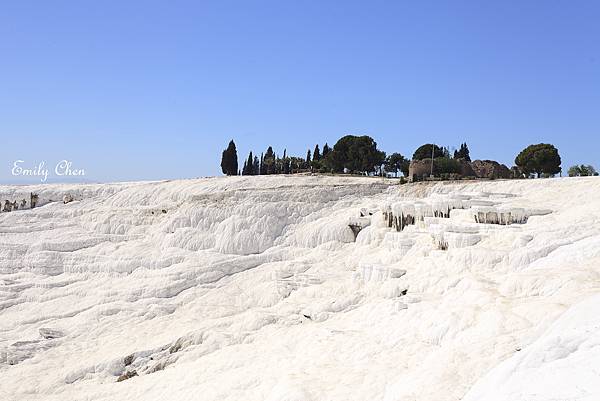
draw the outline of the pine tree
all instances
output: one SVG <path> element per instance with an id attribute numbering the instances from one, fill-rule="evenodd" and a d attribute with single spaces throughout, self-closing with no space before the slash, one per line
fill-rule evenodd
<path id="1" fill-rule="evenodd" d="M 227 175 L 236 175 L 238 171 L 238 165 L 237 152 L 235 144 L 233 140 L 231 140 L 227 148 L 222 153 L 222 157 L 221 164 L 222 172 Z"/>
<path id="2" fill-rule="evenodd" d="M 440 157 L 445 157 L 445 153 L 442 147 L 434 144 L 425 144 L 416 149 L 412 156 L 412 160 L 418 160 L 431 159 L 433 154 L 433 159 Z"/>
<path id="3" fill-rule="evenodd" d="M 405 157 L 398 153 L 393 153 L 387 157 L 384 168 L 386 172 L 390 173 L 394 173 L 397 178 L 398 174 L 398 171 L 400 171 L 406 176 L 408 176 L 409 168 L 410 161 L 405 158 Z"/>
<path id="4" fill-rule="evenodd" d="M 515 160 L 515 164 L 520 167 L 522 172 L 527 176 L 529 176 L 535 173 L 540 177 L 545 176 L 551 176 L 561 172 L 561 158 L 556 147 L 550 144 L 545 144 L 541 143 L 536 145 L 531 145 L 521 151 Z"/>
<path id="5" fill-rule="evenodd" d="M 326 157 L 329 154 L 331 150 L 327 143 L 326 142 L 323 148 L 322 157 L 322 158 Z"/>
<path id="6" fill-rule="evenodd" d="M 378 172 L 385 159 L 385 153 L 377 149 L 377 143 L 369 136 L 364 135 L 362 136 L 346 135 L 338 140 L 326 160 L 326 168 L 338 172 L 348 171 L 351 172 L 369 173 Z"/>

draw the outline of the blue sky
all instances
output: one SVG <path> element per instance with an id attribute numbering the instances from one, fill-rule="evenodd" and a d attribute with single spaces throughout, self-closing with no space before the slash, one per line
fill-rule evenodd
<path id="1" fill-rule="evenodd" d="M 600 165 L 600 3 L 596 1 L 279 1 L 72 1 L 4 2 L 0 17 L 0 182 L 16 181 L 11 175 L 12 162 L 21 159 L 31 168 L 43 160 L 50 166 L 65 158 L 86 171 L 86 180 L 99 181 L 180 178 L 220 174 L 220 154 L 232 137 L 237 144 L 241 164 L 250 149 L 260 152 L 271 144 L 278 153 L 305 155 L 308 148 L 327 141 L 331 145 L 344 134 L 365 134 L 373 136 L 382 150 L 410 155 L 421 143 L 434 142 L 452 147 L 466 140 L 474 158 L 495 159 L 511 165 L 517 152 L 530 143 L 549 142 L 559 147 L 564 169 L 575 162 Z"/>

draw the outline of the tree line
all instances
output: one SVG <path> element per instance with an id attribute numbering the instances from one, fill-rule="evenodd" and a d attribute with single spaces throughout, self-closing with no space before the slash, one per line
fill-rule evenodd
<path id="1" fill-rule="evenodd" d="M 410 159 L 397 152 L 388 155 L 383 151 L 378 149 L 375 140 L 369 136 L 346 135 L 338 140 L 331 149 L 326 142 L 321 149 L 318 143 L 313 149 L 307 149 L 306 156 L 290 156 L 284 148 L 283 155 L 277 155 L 271 146 L 259 155 L 250 151 L 241 168 L 238 165 L 238 157 L 235 143 L 232 139 L 222 154 L 221 167 L 225 175 L 253 175 L 292 174 L 301 172 L 344 173 L 375 175 L 396 175 L 401 172 L 405 177 L 409 175 L 410 160 L 434 159 L 434 175 L 457 174 L 461 172 L 461 163 L 471 162 L 470 152 L 467 144 L 463 143 L 451 153 L 450 148 L 430 143 L 424 144 L 417 148 Z M 552 176 L 561 172 L 561 158 L 555 145 L 542 143 L 528 146 L 517 155 L 512 169 L 515 177 Z M 580 165 L 569 168 L 569 175 L 592 175 L 596 172 L 592 166 Z"/>
<path id="2" fill-rule="evenodd" d="M 310 148 L 307 152 L 306 157 L 288 156 L 285 148 L 281 157 L 276 154 L 270 145 L 265 152 L 261 153 L 260 157 L 251 151 L 245 161 L 242 169 L 236 172 L 240 175 L 259 175 L 282 174 L 291 174 L 304 171 L 319 170 L 323 159 L 327 157 L 331 150 L 328 144 L 324 144 L 322 153 L 318 144 L 311 153 Z M 231 175 L 236 175 L 235 166 L 232 162 L 231 168 L 222 171 L 226 174 Z"/>
<path id="3" fill-rule="evenodd" d="M 338 140 L 332 149 L 326 142 L 321 149 L 317 143 L 313 150 L 309 148 L 305 157 L 289 156 L 285 148 L 281 157 L 276 154 L 271 146 L 259 156 L 251 151 L 245 160 L 242 168 L 238 169 L 237 152 L 234 141 L 230 141 L 228 148 L 223 151 L 221 165 L 223 173 L 229 175 L 254 175 L 291 174 L 301 172 L 342 173 L 381 175 L 387 175 L 392 174 L 397 177 L 400 172 L 406 177 L 409 173 L 410 159 L 397 152 L 388 155 L 377 148 L 377 144 L 373 138 L 369 136 L 346 135 Z M 459 172 L 459 168 L 451 161 L 461 159 L 470 161 L 468 145 L 464 143 L 451 155 L 448 148 L 432 144 L 425 144 L 419 147 L 412 156 L 412 160 L 419 160 L 434 157 L 436 166 L 436 172 L 445 173 Z"/>
<path id="4" fill-rule="evenodd" d="M 277 155 L 271 146 L 259 155 L 250 151 L 242 168 L 238 168 L 236 144 L 231 140 L 228 147 L 222 152 L 221 167 L 224 174 L 229 175 L 255 175 L 290 174 L 307 171 L 329 173 L 359 173 L 363 174 L 382 173 L 384 164 L 396 172 L 404 167 L 408 172 L 408 161 L 397 152 L 386 158 L 386 153 L 377 149 L 377 143 L 369 136 L 360 136 L 348 135 L 339 139 L 332 149 L 326 142 L 321 149 L 318 143 L 313 149 L 307 149 L 306 156 L 290 156 L 284 148 L 282 156 Z"/>

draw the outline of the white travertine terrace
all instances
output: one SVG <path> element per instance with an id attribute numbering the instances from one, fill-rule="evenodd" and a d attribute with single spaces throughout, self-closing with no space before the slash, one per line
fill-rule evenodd
<path id="1" fill-rule="evenodd" d="M 135 183 L 79 185 L 0 186 L 0 200 L 14 201 L 38 193 L 39 206 L 0 213 L 0 399 L 9 401 L 116 400 L 257 400 L 508 401 L 595 400 L 600 398 L 598 315 L 600 304 L 600 178 L 582 178 L 395 185 L 397 181 L 368 178 L 259 176 Z M 361 226 L 356 236 L 350 225 Z M 73 201 L 62 202 L 67 193 Z"/>

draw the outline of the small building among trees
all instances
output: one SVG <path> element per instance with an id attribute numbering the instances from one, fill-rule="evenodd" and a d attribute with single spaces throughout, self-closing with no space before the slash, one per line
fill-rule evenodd
<path id="1" fill-rule="evenodd" d="M 459 150 L 455 150 L 452 159 L 447 148 L 433 144 L 426 144 L 421 146 L 414 152 L 412 161 L 410 162 L 408 174 L 410 181 L 418 181 L 432 177 L 447 179 L 476 178 L 498 179 L 496 178 L 511 178 L 512 174 L 508 167 L 493 160 L 479 160 L 471 161 L 470 152 L 466 143 L 462 143 Z"/>

